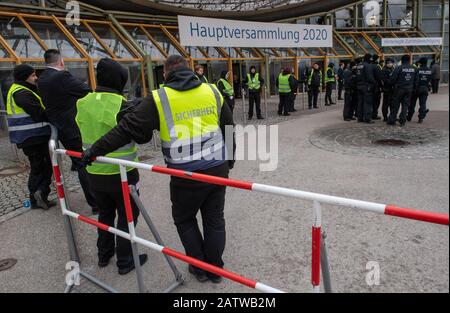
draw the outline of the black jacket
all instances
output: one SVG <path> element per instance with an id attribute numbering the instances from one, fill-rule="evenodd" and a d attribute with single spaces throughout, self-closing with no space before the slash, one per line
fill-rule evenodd
<path id="1" fill-rule="evenodd" d="M 148 143 L 152 138 L 153 134 L 153 130 L 159 130 L 160 126 L 158 112 L 152 93 L 139 103 L 131 113 L 124 115 L 119 124 L 99 140 L 90 148 L 94 156 L 101 156 L 113 151 L 127 144 L 132 140 L 139 144 Z M 165 86 L 176 90 L 183 91 L 190 90 L 200 86 L 201 83 L 190 69 L 186 68 L 180 68 L 170 73 L 166 80 Z M 232 112 L 228 106 L 224 104 L 221 111 L 220 122 L 220 126 L 225 137 L 225 125 L 234 125 Z"/>
<path id="2" fill-rule="evenodd" d="M 29 91 L 24 89 L 17 91 L 12 95 L 17 106 L 21 107 L 35 122 L 46 122 L 47 118 L 44 110 L 41 106 L 41 104 L 37 98 Z M 29 138 L 22 143 L 16 145 L 20 149 L 48 142 L 50 136 L 38 136 Z M 29 89 L 38 94 L 39 94 L 36 86 L 23 81 L 16 81 L 15 83 L 19 84 Z"/>
<path id="3" fill-rule="evenodd" d="M 321 84 L 321 73 L 319 69 L 317 70 L 316 70 L 313 68 L 309 70 L 307 77 L 307 82 L 309 82 L 309 78 L 312 74 L 311 83 L 312 84 L 308 84 L 308 88 L 309 87 L 319 88 Z"/>
<path id="4" fill-rule="evenodd" d="M 402 63 L 401 65 L 396 67 L 391 77 L 388 82 L 395 88 L 409 89 L 413 89 L 416 84 L 417 74 L 417 69 L 408 63 Z"/>
<path id="5" fill-rule="evenodd" d="M 350 69 L 345 69 L 341 75 L 343 82 L 345 91 L 348 92 L 350 92 L 354 90 L 354 87 L 356 83 L 356 77 Z"/>
<path id="6" fill-rule="evenodd" d="M 388 92 L 392 91 L 393 87 L 391 83 L 390 85 L 390 80 L 392 75 L 394 71 L 394 67 L 390 68 L 386 66 L 382 68 L 383 80 L 383 88 L 384 92 Z"/>
<path id="7" fill-rule="evenodd" d="M 248 83 L 249 83 L 248 79 L 248 75 L 245 75 L 243 82 L 243 88 L 248 88 Z M 263 86 L 265 81 L 264 80 L 261 75 L 260 73 L 259 76 L 258 76 L 261 87 Z M 261 89 L 261 88 L 257 90 L 249 90 L 249 92 L 254 93 L 259 93 Z M 249 73 L 252 79 L 256 74 L 255 72 L 255 74 Z"/>
<path id="8" fill-rule="evenodd" d="M 375 87 L 376 83 L 374 75 L 374 72 L 373 65 L 367 62 L 363 62 L 359 64 L 358 64 L 356 69 L 357 77 L 356 76 L 358 86 L 366 86 Z"/>
<path id="9" fill-rule="evenodd" d="M 76 104 L 77 100 L 87 95 L 91 90 L 87 84 L 76 78 L 67 71 L 59 71 L 48 67 L 39 77 L 38 82 L 38 89 L 41 95 L 43 101 L 46 108 L 45 112 L 50 123 L 54 125 L 58 130 L 60 140 L 63 144 L 67 140 L 81 139 L 80 133 L 75 121 L 76 112 Z"/>
<path id="10" fill-rule="evenodd" d="M 422 87 L 424 87 L 429 88 L 429 87 L 431 80 L 431 69 L 425 65 L 418 68 L 416 83 L 415 87 L 416 89 Z"/>

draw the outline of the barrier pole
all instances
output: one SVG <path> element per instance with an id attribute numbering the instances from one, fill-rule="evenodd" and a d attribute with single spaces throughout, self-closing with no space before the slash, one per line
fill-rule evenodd
<path id="1" fill-rule="evenodd" d="M 268 119 L 268 104 L 267 93 L 267 89 L 264 85 L 263 90 L 264 88 L 264 97 L 265 113 L 265 118 Z"/>
<path id="2" fill-rule="evenodd" d="M 139 291 L 141 293 L 145 293 L 145 287 L 143 281 L 142 272 L 138 250 L 138 246 L 134 239 L 136 236 L 135 228 L 130 196 L 128 181 L 126 169 L 124 165 L 119 165 L 120 169 L 120 174 L 122 186 L 122 191 L 125 209 L 128 226 L 129 233 L 131 237 L 130 239 L 131 243 L 132 250 L 134 263 L 135 267 Z"/>
<path id="3" fill-rule="evenodd" d="M 326 233 L 322 231 L 321 250 L 321 259 L 320 257 L 321 268 L 323 280 L 324 289 L 325 293 L 332 293 L 331 280 L 330 270 L 328 256 L 327 249 L 325 241 L 326 237 Z"/>
<path id="4" fill-rule="evenodd" d="M 321 231 L 321 207 L 319 201 L 313 201 L 313 214 L 312 237 L 312 247 L 311 270 L 311 281 L 313 288 L 313 293 L 320 293 L 320 265 Z"/>
<path id="5" fill-rule="evenodd" d="M 243 123 L 245 126 L 246 122 L 246 118 L 245 103 L 245 89 L 242 89 L 242 96 L 243 112 Z"/>

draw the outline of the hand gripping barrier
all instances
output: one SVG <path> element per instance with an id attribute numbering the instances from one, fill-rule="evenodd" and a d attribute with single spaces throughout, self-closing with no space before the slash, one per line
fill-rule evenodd
<path id="1" fill-rule="evenodd" d="M 156 236 L 158 244 L 139 237 L 135 233 L 130 200 L 130 188 L 127 181 L 126 166 L 157 173 L 169 175 L 197 181 L 247 190 L 313 201 L 312 246 L 311 271 L 311 282 L 314 292 L 320 292 L 320 276 L 322 264 L 322 274 L 324 279 L 326 292 L 331 292 L 328 263 L 324 241 L 325 236 L 321 230 L 321 203 L 347 207 L 414 220 L 449 226 L 449 215 L 406 208 L 338 197 L 280 187 L 200 174 L 176 169 L 105 157 L 98 157 L 92 160 L 104 163 L 119 165 L 122 181 L 122 188 L 128 223 L 129 232 L 127 233 L 69 210 L 65 200 L 65 195 L 58 162 L 58 155 L 66 155 L 71 157 L 80 158 L 82 153 L 57 148 L 54 135 L 49 143 L 58 197 L 63 215 L 71 217 L 131 241 L 135 260 L 139 290 L 144 291 L 142 277 L 139 264 L 136 244 L 140 244 L 163 254 L 177 259 L 228 279 L 263 292 L 278 293 L 283 291 L 244 277 L 185 255 L 160 244 L 162 241 Z M 139 204 L 137 193 L 131 188 L 133 199 Z M 75 252 L 70 254 L 72 259 L 78 258 Z M 101 282 L 93 281 L 101 286 Z M 169 287 L 168 290 L 174 289 Z"/>

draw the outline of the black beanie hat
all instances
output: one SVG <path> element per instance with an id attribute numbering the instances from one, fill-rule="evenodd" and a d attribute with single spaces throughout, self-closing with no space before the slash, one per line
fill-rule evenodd
<path id="1" fill-rule="evenodd" d="M 15 67 L 13 72 L 14 80 L 17 81 L 26 81 L 30 75 L 34 73 L 35 71 L 33 67 L 29 65 L 25 64 L 20 64 Z"/>
<path id="2" fill-rule="evenodd" d="M 126 69 L 121 65 L 117 62 L 111 59 L 107 58 L 102 58 L 97 65 L 97 85 L 105 87 L 110 88 L 122 93 L 128 79 L 128 73 Z"/>
<path id="3" fill-rule="evenodd" d="M 422 65 L 427 65 L 428 61 L 426 57 L 423 57 L 419 59 L 418 63 Z"/>
<path id="4" fill-rule="evenodd" d="M 365 54 L 363 58 L 364 61 L 369 63 L 371 61 L 372 55 L 370 54 Z"/>
<path id="5" fill-rule="evenodd" d="M 401 58 L 401 62 L 404 63 L 409 63 L 411 58 L 410 57 L 409 55 L 403 55 Z"/>

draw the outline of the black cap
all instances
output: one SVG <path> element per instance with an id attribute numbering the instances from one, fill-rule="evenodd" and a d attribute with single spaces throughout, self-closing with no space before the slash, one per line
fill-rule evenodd
<path id="1" fill-rule="evenodd" d="M 375 63 L 379 58 L 380 57 L 376 54 L 373 54 L 372 59 Z"/>
<path id="2" fill-rule="evenodd" d="M 428 61 L 427 58 L 423 57 L 419 59 L 418 63 L 422 65 L 427 65 Z"/>
<path id="3" fill-rule="evenodd" d="M 27 64 L 20 64 L 15 67 L 13 72 L 14 80 L 17 81 L 26 81 L 30 75 L 34 73 L 35 71 L 33 67 Z"/>
<path id="4" fill-rule="evenodd" d="M 404 63 L 409 63 L 411 58 L 410 59 L 410 55 L 403 55 L 401 59 L 401 62 Z"/>
<path id="5" fill-rule="evenodd" d="M 128 73 L 126 69 L 117 62 L 111 59 L 107 58 L 102 58 L 97 65 L 97 85 L 101 86 L 116 90 L 120 93 L 122 93 L 126 83 L 128 79 Z"/>
<path id="6" fill-rule="evenodd" d="M 394 59 L 390 58 L 387 58 L 385 61 L 386 65 L 388 63 L 395 63 Z"/>
<path id="7" fill-rule="evenodd" d="M 365 54 L 363 58 L 364 61 L 366 62 L 370 62 L 372 57 L 372 55 L 370 54 Z"/>

